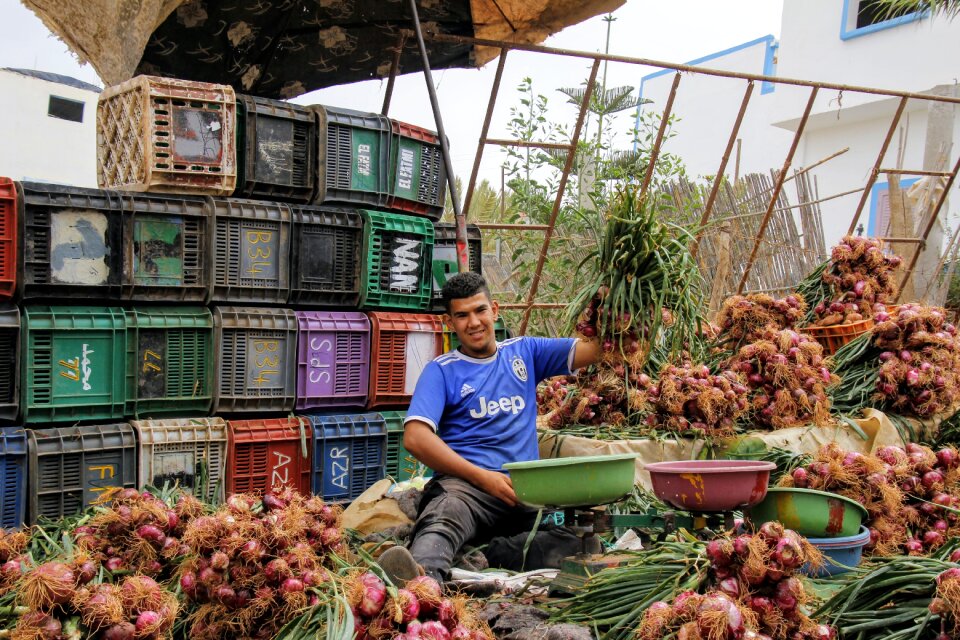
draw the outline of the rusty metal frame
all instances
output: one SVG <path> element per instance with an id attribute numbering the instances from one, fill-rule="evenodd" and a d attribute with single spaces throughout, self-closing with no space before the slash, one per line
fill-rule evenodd
<path id="1" fill-rule="evenodd" d="M 486 113 L 463 208 L 456 202 L 459 252 L 460 225 L 464 225 L 475 187 L 484 146 L 489 145 L 569 149 L 550 220 L 547 225 L 484 224 L 481 228 L 528 231 L 543 231 L 545 235 L 526 302 L 502 304 L 502 308 L 525 310 L 519 334 L 525 333 L 532 308 L 563 308 L 563 303 L 535 303 L 546 257 L 571 168 L 587 108 L 592 95 L 600 62 L 618 62 L 672 70 L 676 73 L 641 189 L 643 193 L 649 188 L 680 80 L 681 72 L 748 81 L 748 85 L 701 220 L 691 252 L 696 256 L 703 227 L 708 223 L 727 164 L 744 116 L 755 82 L 811 88 L 811 93 L 785 161 L 778 175 L 756 239 L 738 286 L 738 293 L 743 290 L 784 183 L 794 177 L 787 175 L 818 93 L 822 89 L 898 98 L 898 106 L 862 193 L 848 233 L 853 233 L 878 176 L 883 172 L 948 178 L 947 183 L 920 239 L 899 239 L 917 242 L 917 247 L 904 280 L 910 276 L 960 169 L 960 160 L 951 172 L 882 168 L 882 163 L 909 99 L 960 104 L 960 98 L 858 86 L 721 70 L 643 58 L 581 51 L 543 46 L 434 33 L 422 36 L 431 41 L 490 47 L 500 50 L 500 58 Z M 500 87 L 507 54 L 514 50 L 562 56 L 592 61 L 593 65 L 571 144 L 565 144 L 488 138 L 490 123 Z M 388 106 L 403 40 L 398 43 L 397 61 L 392 66 L 384 112 Z M 399 37 L 409 37 L 413 32 L 402 30 Z M 826 159 L 802 170 L 807 171 Z"/>

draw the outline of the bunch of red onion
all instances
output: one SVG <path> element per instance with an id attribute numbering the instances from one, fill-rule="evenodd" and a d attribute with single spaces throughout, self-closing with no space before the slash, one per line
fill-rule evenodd
<path id="1" fill-rule="evenodd" d="M 904 505 L 901 510 L 912 536 L 903 543 L 903 550 L 910 555 L 923 555 L 939 547 L 948 539 L 960 534 L 960 521 L 955 510 L 960 508 L 960 500 L 957 496 L 960 476 L 960 456 L 955 448 L 947 447 L 935 451 L 925 446 L 911 443 L 904 448 L 889 446 L 880 448 L 875 455 L 893 468 L 896 482 L 904 494 Z"/>
<path id="2" fill-rule="evenodd" d="M 172 507 L 152 494 L 131 489 L 122 489 L 108 497 L 86 524 L 76 527 L 73 532 L 78 547 L 90 553 L 94 560 L 111 572 L 128 571 L 164 578 L 169 577 L 175 566 L 174 559 L 187 551 L 179 539 L 187 523 L 205 510 L 203 504 L 188 494 L 181 494 Z"/>
<path id="3" fill-rule="evenodd" d="M 881 363 L 876 388 L 876 398 L 899 413 L 926 417 L 952 409 L 960 396 L 960 345 L 957 339 L 955 326 L 947 323 L 944 309 L 904 303 L 892 315 L 882 311 L 876 315 L 877 323 L 873 330 L 875 347 L 883 350 L 879 357 Z"/>
<path id="4" fill-rule="evenodd" d="M 811 463 L 804 467 L 799 467 L 781 479 L 780 486 L 807 488 L 839 494 L 858 502 L 866 508 L 868 515 L 865 525 L 869 528 L 871 536 L 865 550 L 868 554 L 887 555 L 898 552 L 906 540 L 906 522 L 903 510 L 904 494 L 897 481 L 897 475 L 893 465 L 876 456 L 844 451 L 834 443 L 821 448 Z"/>
<path id="5" fill-rule="evenodd" d="M 346 596 L 354 616 L 356 640 L 376 640 L 382 638 L 391 638 L 397 640 L 493 640 L 493 634 L 487 625 L 477 615 L 475 603 L 464 596 L 445 597 L 438 582 L 427 576 L 415 578 L 401 588 L 389 591 L 383 581 L 372 572 L 358 572 L 346 577 L 343 584 Z"/>
<path id="6" fill-rule="evenodd" d="M 650 377 L 640 371 L 639 367 L 622 362 L 615 363 L 611 360 L 598 363 L 578 375 L 555 379 L 542 383 L 538 393 L 538 406 L 549 427 L 558 429 L 568 425 L 607 425 L 618 426 L 626 422 L 628 416 L 645 408 L 647 404 L 647 394 L 653 384 Z"/>
<path id="7" fill-rule="evenodd" d="M 644 614 L 635 636 L 637 640 L 658 640 L 669 637 L 681 640 L 770 640 L 768 636 L 758 633 L 756 615 L 737 600 L 720 591 L 710 591 L 703 595 L 690 591 L 677 594 L 672 603 L 658 601 L 651 604 Z"/>
<path id="8" fill-rule="evenodd" d="M 599 338 L 603 353 L 602 358 L 616 361 L 624 358 L 636 365 L 642 365 L 646 358 L 650 338 L 649 333 L 653 327 L 656 312 L 652 310 L 646 313 L 646 317 L 634 317 L 629 312 L 618 313 L 606 305 L 604 300 L 598 292 L 591 300 L 589 304 L 583 311 L 575 328 L 578 334 L 588 339 Z M 675 322 L 672 313 L 667 309 L 661 309 L 658 324 L 662 327 L 670 327 Z"/>
<path id="9" fill-rule="evenodd" d="M 10 591 L 23 575 L 23 567 L 30 559 L 24 554 L 31 536 L 26 532 L 20 531 L 8 531 L 0 528 L 0 597 Z"/>
<path id="10" fill-rule="evenodd" d="M 941 632 L 936 640 L 949 640 L 960 636 L 960 568 L 951 568 L 943 571 L 936 578 L 936 587 L 935 596 L 931 601 L 928 607 L 931 614 L 941 616 Z M 956 563 L 957 559 L 952 557 L 951 561 Z"/>
<path id="11" fill-rule="evenodd" d="M 717 319 L 723 339 L 731 341 L 738 344 L 745 341 L 750 342 L 760 339 L 766 332 L 793 328 L 805 317 L 807 306 L 801 295 L 791 294 L 781 299 L 776 299 L 766 294 L 732 295 L 724 301 Z"/>
<path id="12" fill-rule="evenodd" d="M 719 592 L 743 603 L 758 618 L 757 629 L 775 640 L 807 638 L 811 640 L 829 640 L 834 637 L 834 632 L 829 626 L 817 624 L 802 611 L 802 606 L 808 599 L 801 581 L 794 575 L 805 565 L 816 567 L 823 564 L 822 554 L 804 538 L 792 530 L 786 530 L 779 522 L 767 522 L 762 525 L 755 535 L 743 534 L 732 540 L 723 538 L 710 541 L 705 548 Z"/>
<path id="13" fill-rule="evenodd" d="M 266 494 L 262 500 L 243 494 L 233 495 L 215 514 L 198 517 L 187 526 L 182 539 L 190 553 L 180 567 L 180 586 L 187 600 L 199 606 L 191 616 L 190 637 L 200 639 L 224 639 L 242 636 L 270 638 L 301 609 L 319 600 L 311 589 L 331 580 L 325 565 L 329 553 L 340 552 L 346 547 L 340 523 L 340 509 L 315 496 L 307 498 L 288 488 L 276 494 Z"/>
<path id="14" fill-rule="evenodd" d="M 832 249 L 830 265 L 821 278 L 831 291 L 831 299 L 816 305 L 814 312 L 818 320 L 815 324 L 823 326 L 853 323 L 872 317 L 875 303 L 888 303 L 895 299 L 897 288 L 894 274 L 901 261 L 899 256 L 885 254 L 882 250 L 880 240 L 855 236 L 846 236 Z"/>
<path id="15" fill-rule="evenodd" d="M 748 409 L 748 388 L 744 383 L 743 377 L 732 371 L 726 371 L 714 376 L 706 365 L 695 365 L 688 362 L 681 366 L 668 365 L 664 368 L 656 385 L 647 393 L 655 411 L 646 418 L 649 426 L 681 433 L 695 433 L 699 435 L 714 436 L 732 435 L 735 423 Z"/>
<path id="16" fill-rule="evenodd" d="M 828 360 L 824 360 L 822 346 L 810 336 L 788 329 L 766 333 L 763 339 L 744 346 L 724 365 L 746 376 L 747 383 L 752 390 L 751 403 L 756 423 L 776 429 L 814 424 L 820 425 L 829 422 L 830 401 L 825 388 L 839 382 L 839 378 L 831 373 Z"/>

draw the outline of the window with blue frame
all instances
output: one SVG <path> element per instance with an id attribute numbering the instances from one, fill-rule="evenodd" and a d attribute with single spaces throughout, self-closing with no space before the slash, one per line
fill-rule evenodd
<path id="1" fill-rule="evenodd" d="M 903 10 L 890 14 L 888 10 L 888 4 L 879 0 L 844 0 L 841 21 L 841 39 L 846 40 L 905 24 L 917 21 L 927 16 L 927 11 L 913 11 Z"/>
<path id="2" fill-rule="evenodd" d="M 879 182 L 874 184 L 871 190 L 870 206 L 867 231 L 867 237 L 889 237 L 890 207 L 889 182 Z M 900 179 L 900 187 L 904 195 L 910 186 L 918 181 L 918 178 Z"/>

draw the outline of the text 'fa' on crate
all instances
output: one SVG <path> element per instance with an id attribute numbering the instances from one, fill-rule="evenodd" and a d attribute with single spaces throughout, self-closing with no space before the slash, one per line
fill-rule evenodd
<path id="1" fill-rule="evenodd" d="M 214 337 L 217 371 L 213 412 L 217 413 L 257 411 L 290 411 L 294 409 L 296 391 L 297 321 L 295 313 L 288 309 L 275 309 L 244 307 L 214 307 L 213 312 L 215 332 Z"/>
<path id="2" fill-rule="evenodd" d="M 292 417 L 274 419 L 228 420 L 228 446 L 226 480 L 225 484 L 226 494 L 275 492 L 284 487 L 290 487 L 305 495 L 310 495 L 310 479 L 313 442 L 309 420 Z"/>

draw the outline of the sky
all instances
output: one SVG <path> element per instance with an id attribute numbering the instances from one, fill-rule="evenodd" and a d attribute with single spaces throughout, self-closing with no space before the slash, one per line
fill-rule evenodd
<path id="1" fill-rule="evenodd" d="M 782 0 L 672 0 L 668 2 L 629 0 L 615 12 L 610 35 L 610 54 L 681 63 L 769 34 L 779 37 Z M 481 69 L 452 69 L 433 72 L 442 116 L 450 143 L 455 172 L 466 182 L 471 170 L 497 64 L 495 60 Z M 589 75 L 590 61 L 514 51 L 508 57 L 489 137 L 505 139 L 510 107 L 518 104 L 517 85 L 526 77 L 533 77 L 535 91 L 548 97 L 551 118 L 573 125 L 577 112 L 556 89 L 582 85 Z M 63 74 L 103 86 L 90 65 L 80 66 L 67 47 L 48 31 L 41 21 L 17 0 L 0 0 L 0 67 L 29 68 Z M 377 80 L 314 91 L 293 101 L 302 104 L 323 104 L 379 113 L 387 82 Z M 398 78 L 389 115 L 396 119 L 436 130 L 423 75 L 412 74 Z M 549 46 L 591 52 L 604 50 L 608 24 L 599 16 L 552 35 L 545 43 Z M 659 69 L 612 62 L 607 69 L 606 87 L 629 85 L 635 89 L 643 76 Z M 486 147 L 480 175 L 499 185 L 503 152 L 495 147 Z"/>

